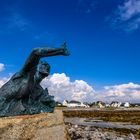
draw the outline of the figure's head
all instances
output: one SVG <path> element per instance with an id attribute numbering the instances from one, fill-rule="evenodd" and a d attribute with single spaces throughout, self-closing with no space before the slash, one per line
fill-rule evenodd
<path id="1" fill-rule="evenodd" d="M 37 69 L 36 78 L 41 81 L 43 79 L 49 75 L 50 71 L 50 65 L 45 61 L 40 61 Z"/>

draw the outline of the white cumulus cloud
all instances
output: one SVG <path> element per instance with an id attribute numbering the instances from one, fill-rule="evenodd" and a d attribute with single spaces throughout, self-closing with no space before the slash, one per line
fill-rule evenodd
<path id="1" fill-rule="evenodd" d="M 95 93 L 94 89 L 84 81 L 82 80 L 76 80 L 72 82 L 69 77 L 67 77 L 64 73 L 60 74 L 56 73 L 54 74 L 48 78 L 46 78 L 46 79 L 42 81 L 42 85 L 44 88 L 48 88 L 50 94 L 55 96 L 55 99 L 61 101 L 65 100 L 63 99 L 70 100 L 87 101 L 92 101 L 94 97 L 94 93 Z"/>
<path id="2" fill-rule="evenodd" d="M 62 73 L 63 74 L 55 73 L 54 74 L 43 80 L 41 84 L 43 88 L 48 88 L 49 94 L 53 95 L 57 101 L 69 100 L 85 101 L 89 102 L 98 101 L 110 102 L 114 101 L 127 102 L 135 102 L 139 103 L 140 101 L 140 84 L 132 83 L 132 82 L 125 84 L 114 85 L 110 86 L 106 86 L 101 90 L 95 91 L 93 87 L 91 86 L 86 82 L 82 80 L 79 80 L 71 81 L 70 77 L 66 76 L 66 74 Z M 9 79 L 12 75 L 11 73 L 9 76 L 0 78 L 0 87 L 9 80 Z"/>
<path id="3" fill-rule="evenodd" d="M 103 100 L 108 102 L 115 101 L 119 101 L 124 102 L 128 101 L 133 102 L 140 102 L 140 86 L 139 84 L 135 84 L 131 82 L 127 84 L 123 84 L 111 86 L 105 86 L 103 91 L 102 91 L 98 93 L 97 93 L 95 98 L 99 100 L 103 99 Z"/>
<path id="4" fill-rule="evenodd" d="M 127 84 L 123 84 L 111 86 L 105 86 L 104 88 L 108 90 L 111 89 L 112 89 L 123 90 L 121 91 L 128 89 L 133 89 L 140 88 L 140 85 L 139 84 L 135 84 L 131 82 Z"/>
<path id="5" fill-rule="evenodd" d="M 2 63 L 0 63 L 0 72 L 4 70 L 5 69 L 5 65 Z"/>

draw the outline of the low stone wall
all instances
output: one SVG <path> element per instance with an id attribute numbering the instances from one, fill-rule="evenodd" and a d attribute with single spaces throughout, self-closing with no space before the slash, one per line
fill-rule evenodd
<path id="1" fill-rule="evenodd" d="M 67 135 L 67 133 L 64 122 L 63 114 L 61 110 L 55 110 L 54 113 L 44 113 L 33 115 L 27 115 L 10 117 L 6 117 L 0 118 L 0 140 L 65 140 L 69 139 Z"/>

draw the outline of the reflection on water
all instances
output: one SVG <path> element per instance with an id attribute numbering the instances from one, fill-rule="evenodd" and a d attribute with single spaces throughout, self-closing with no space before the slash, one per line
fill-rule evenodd
<path id="1" fill-rule="evenodd" d="M 74 117 L 72 118 L 65 118 L 65 122 L 68 123 L 80 125 L 93 126 L 104 128 L 119 128 L 134 129 L 140 129 L 140 125 L 137 125 L 131 124 L 127 122 L 123 123 L 125 122 L 107 122 L 100 120 L 99 120 L 95 118 L 82 118 Z"/>

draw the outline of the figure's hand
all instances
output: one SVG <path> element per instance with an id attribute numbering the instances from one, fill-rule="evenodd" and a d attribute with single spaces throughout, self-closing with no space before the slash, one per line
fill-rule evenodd
<path id="1" fill-rule="evenodd" d="M 63 50 L 63 51 L 62 55 L 67 56 L 71 55 L 70 54 L 70 53 L 67 48 L 66 42 L 64 42 L 61 46 L 61 47 Z"/>

